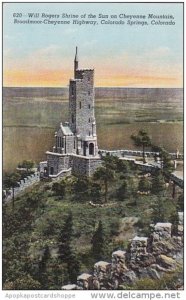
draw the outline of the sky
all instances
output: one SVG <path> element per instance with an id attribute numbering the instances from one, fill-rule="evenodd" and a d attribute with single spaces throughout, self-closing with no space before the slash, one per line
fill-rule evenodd
<path id="1" fill-rule="evenodd" d="M 15 86 L 62 87 L 68 85 L 69 79 L 73 77 L 73 63 L 75 52 L 75 47 L 78 46 L 79 68 L 95 68 L 95 86 L 141 87 L 182 87 L 183 83 L 183 12 L 182 3 L 3 3 L 3 86 Z M 13 13 L 20 13 L 24 16 L 20 19 L 28 19 L 28 13 L 40 13 L 41 21 L 41 13 L 52 14 L 60 14 L 64 13 L 71 14 L 100 14 L 108 15 L 112 14 L 141 15 L 156 14 L 154 15 L 170 14 L 174 16 L 175 25 L 151 25 L 147 26 L 111 25 L 88 25 L 82 25 L 62 24 L 58 25 L 30 24 L 14 24 Z"/>

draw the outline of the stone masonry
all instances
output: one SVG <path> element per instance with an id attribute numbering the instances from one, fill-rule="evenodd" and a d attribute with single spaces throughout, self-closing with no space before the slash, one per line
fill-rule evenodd
<path id="1" fill-rule="evenodd" d="M 84 175 L 91 176 L 101 163 L 101 157 L 98 153 L 97 137 L 96 130 L 95 109 L 94 74 L 94 69 L 78 69 L 78 59 L 77 46 L 74 62 L 74 78 L 69 81 L 69 120 L 63 124 L 61 122 L 58 130 L 55 134 L 55 145 L 52 152 L 48 151 L 46 152 L 47 156 L 46 164 L 40 163 L 40 169 L 41 177 L 57 178 L 65 175 L 71 173 L 75 175 Z"/>
<path id="2" fill-rule="evenodd" d="M 108 289 L 106 290 L 126 289 L 129 284 L 134 284 L 138 279 L 145 278 L 160 279 L 163 274 L 168 273 L 172 273 L 180 264 L 180 256 L 183 261 L 183 256 L 182 251 L 183 247 L 183 243 L 179 244 L 177 242 L 177 237 L 171 235 L 172 223 L 158 223 L 153 226 L 154 229 L 152 233 L 149 237 L 141 237 L 137 236 L 132 239 L 127 250 L 122 250 L 120 249 L 112 253 L 112 258 L 111 262 L 103 261 L 96 262 L 94 266 L 94 270 L 92 274 L 84 273 L 78 276 L 76 284 L 70 285 L 66 285 L 61 288 L 64 290 L 103 290 Z M 159 246 L 158 251 L 153 251 L 154 245 Z M 180 279 L 180 285 L 183 286 L 183 279 Z M 176 256 L 175 257 L 175 252 L 181 254 Z M 182 222 L 182 218 L 180 213 L 180 222 Z"/>

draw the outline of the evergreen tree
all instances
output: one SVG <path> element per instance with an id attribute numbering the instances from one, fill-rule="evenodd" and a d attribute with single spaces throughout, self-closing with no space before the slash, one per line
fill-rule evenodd
<path id="1" fill-rule="evenodd" d="M 143 177 L 142 177 L 139 182 L 138 186 L 138 190 L 142 192 L 148 192 L 151 188 L 151 184 L 147 178 Z"/>
<path id="2" fill-rule="evenodd" d="M 47 271 L 47 264 L 50 258 L 50 251 L 48 245 L 46 245 L 44 249 L 42 257 L 40 262 L 39 263 L 38 270 L 39 274 L 38 275 L 39 281 L 42 285 L 43 288 L 47 289 L 48 284 Z"/>
<path id="3" fill-rule="evenodd" d="M 91 201 L 96 202 L 94 203 L 99 203 L 101 199 L 101 188 L 100 184 L 99 184 L 95 182 L 91 181 L 90 185 L 90 189 L 89 192 Z"/>
<path id="4" fill-rule="evenodd" d="M 136 187 L 134 181 L 132 177 L 128 177 L 128 178 L 123 180 L 121 186 L 118 188 L 117 193 L 117 197 L 119 201 L 127 200 L 131 200 L 135 195 L 135 203 L 136 201 Z"/>
<path id="5" fill-rule="evenodd" d="M 131 135 L 131 139 L 134 141 L 135 146 L 140 147 L 142 147 L 143 157 L 143 161 L 145 164 L 145 149 L 146 147 L 150 147 L 152 143 L 151 144 L 151 140 L 150 138 L 145 130 L 140 130 L 136 136 L 135 135 Z"/>
<path id="6" fill-rule="evenodd" d="M 108 184 L 111 183 L 114 179 L 114 171 L 108 167 L 103 166 L 96 170 L 93 176 L 94 180 L 98 181 L 103 184 L 104 188 L 104 194 L 105 202 L 109 201 L 108 200 Z"/>
<path id="7" fill-rule="evenodd" d="M 152 179 L 152 183 L 151 192 L 156 195 L 160 195 L 160 194 L 162 195 L 164 193 L 165 189 L 165 181 L 161 171 L 157 171 L 154 175 Z"/>
<path id="8" fill-rule="evenodd" d="M 104 259 L 104 250 L 105 252 L 104 245 L 104 237 L 103 226 L 101 221 L 99 221 L 98 227 L 94 233 L 94 234 L 91 241 L 92 245 L 92 252 L 95 259 L 100 260 Z"/>
<path id="9" fill-rule="evenodd" d="M 18 182 L 21 178 L 20 174 L 18 173 L 12 172 L 14 173 L 6 174 L 5 175 L 3 179 L 3 184 L 5 187 L 6 188 L 12 188 L 12 207 L 14 211 L 15 200 L 15 198 L 14 191 L 15 193 L 15 188 L 19 186 L 18 183 Z"/>
<path id="10" fill-rule="evenodd" d="M 78 177 L 76 181 L 74 182 L 73 187 L 73 193 L 74 197 L 73 197 L 75 201 L 81 202 L 83 201 L 87 201 L 89 198 L 90 190 L 89 192 L 90 184 L 90 179 L 86 176 L 82 176 L 84 177 Z"/>
<path id="11" fill-rule="evenodd" d="M 166 207 L 167 205 L 166 203 L 166 199 L 164 197 L 158 196 L 153 200 L 152 209 L 152 219 L 154 223 L 161 222 L 167 221 L 166 220 L 166 209 L 167 211 Z"/>
<path id="12" fill-rule="evenodd" d="M 126 178 L 130 175 L 131 171 L 130 166 L 128 161 L 120 160 L 118 158 L 118 160 L 116 164 L 116 172 L 117 172 L 122 174 L 122 178 L 120 179 L 124 178 Z"/>
<path id="13" fill-rule="evenodd" d="M 117 193 L 117 197 L 119 201 L 121 201 L 126 200 L 129 195 L 129 191 L 128 182 L 127 180 L 124 180 L 119 188 L 118 187 Z"/>
<path id="14" fill-rule="evenodd" d="M 52 191 L 54 191 L 55 195 L 61 197 L 59 198 L 63 199 L 65 195 L 65 192 L 66 186 L 64 181 L 60 181 L 62 182 L 54 182 L 52 186 Z"/>
<path id="15" fill-rule="evenodd" d="M 179 211 L 183 212 L 184 210 L 184 194 L 182 193 L 183 194 L 179 195 L 177 202 L 177 206 L 178 210 Z"/>
<path id="16" fill-rule="evenodd" d="M 75 282 L 79 271 L 79 263 L 74 253 L 71 245 L 73 232 L 73 222 L 72 213 L 70 212 L 67 217 L 61 231 L 60 232 L 58 240 L 58 250 L 59 256 L 58 256 L 61 262 L 66 264 L 67 266 L 68 271 L 69 279 L 72 283 Z"/>
<path id="17" fill-rule="evenodd" d="M 152 151 L 153 151 L 157 152 L 156 157 L 159 157 L 161 162 L 161 167 L 164 173 L 171 173 L 174 169 L 174 168 L 171 158 L 170 154 L 163 148 L 159 146 L 153 145 L 152 147 Z"/>
<path id="18" fill-rule="evenodd" d="M 17 166 L 20 168 L 25 168 L 27 172 L 28 173 L 34 166 L 34 162 L 31 160 L 25 160 Z"/>
<path id="19" fill-rule="evenodd" d="M 177 235 L 178 234 L 178 230 L 179 220 L 178 212 L 176 210 L 171 214 L 170 219 L 171 224 L 172 222 L 172 233 L 173 235 Z"/>

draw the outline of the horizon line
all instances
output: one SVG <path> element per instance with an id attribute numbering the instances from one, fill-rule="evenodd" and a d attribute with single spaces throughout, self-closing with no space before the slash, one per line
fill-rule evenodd
<path id="1" fill-rule="evenodd" d="M 137 89 L 135 88 L 144 89 L 158 89 L 156 88 L 163 89 L 184 89 L 184 87 L 140 87 L 124 86 L 95 86 L 95 88 L 119 88 L 117 89 L 122 88 L 129 88 L 134 89 L 132 88 Z M 52 88 L 56 89 L 63 88 L 68 88 L 68 84 L 67 86 L 55 87 L 57 86 L 43 86 L 45 87 L 41 86 L 2 86 L 2 88 Z"/>

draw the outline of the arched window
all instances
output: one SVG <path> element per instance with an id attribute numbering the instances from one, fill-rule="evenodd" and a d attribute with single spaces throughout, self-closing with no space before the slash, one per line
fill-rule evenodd
<path id="1" fill-rule="evenodd" d="M 79 102 L 79 107 L 81 110 L 81 102 Z"/>
<path id="2" fill-rule="evenodd" d="M 91 143 L 89 145 L 89 155 L 94 155 L 94 145 L 95 144 Z"/>

